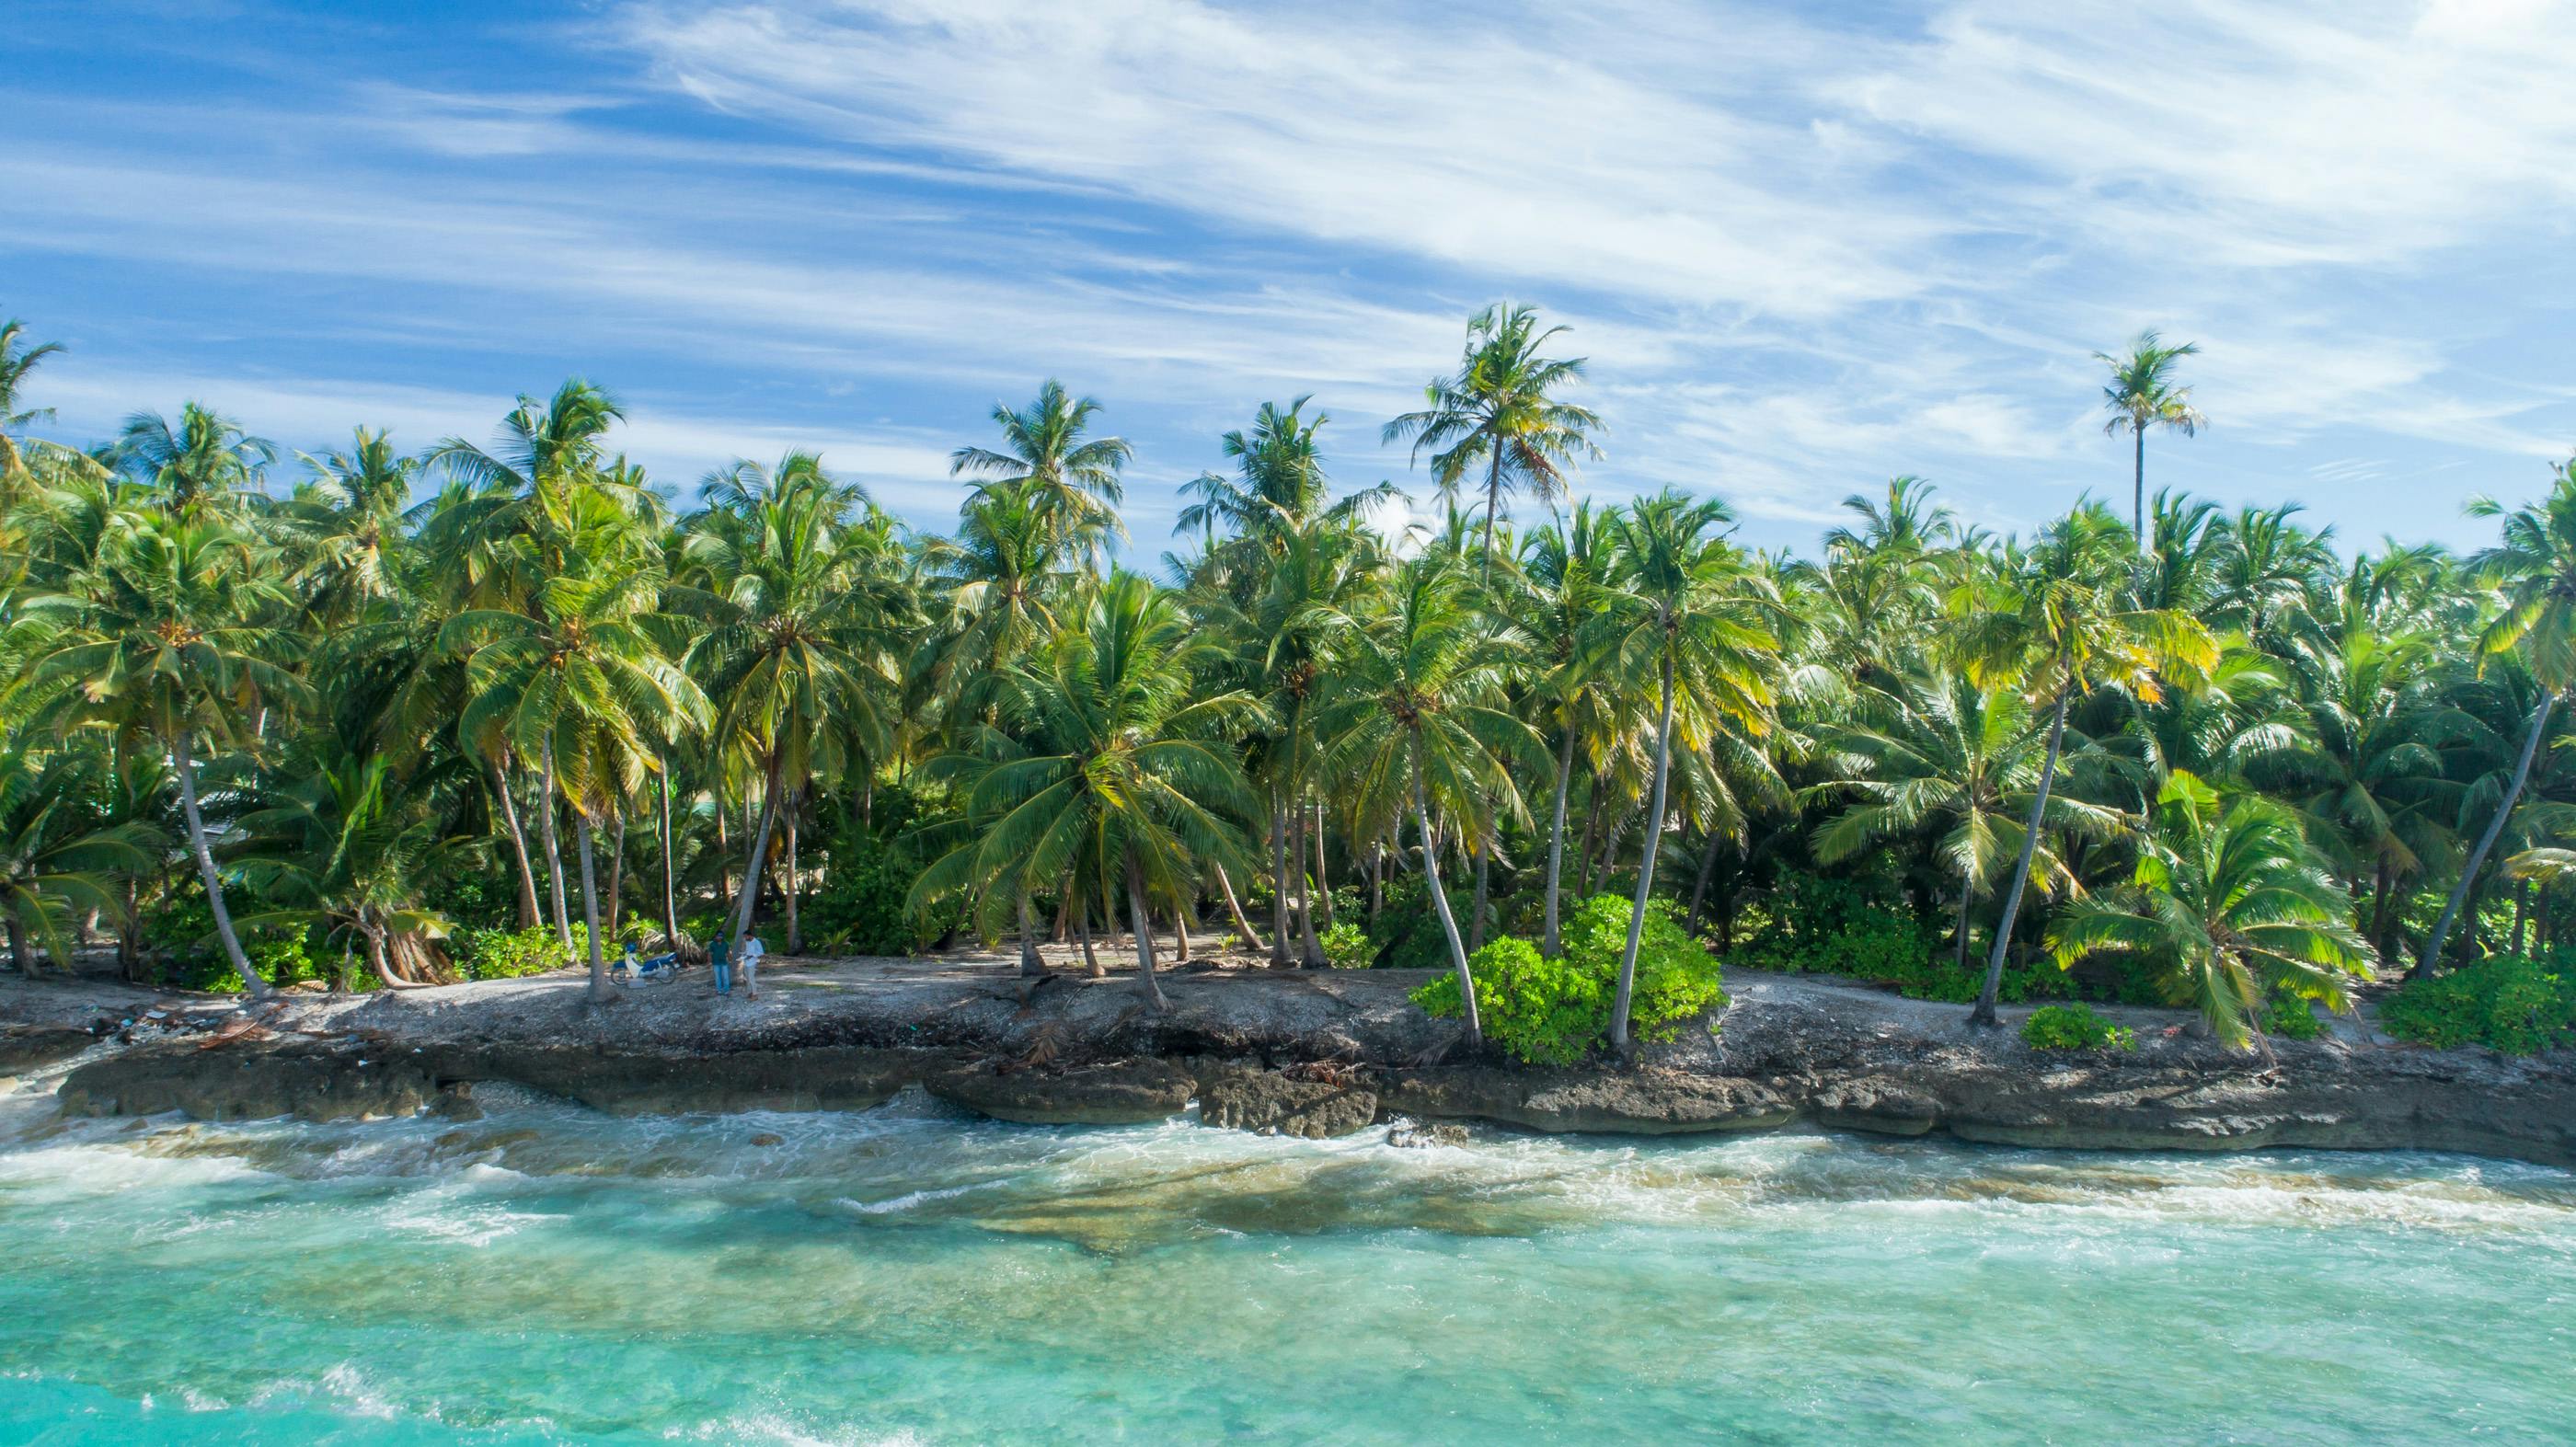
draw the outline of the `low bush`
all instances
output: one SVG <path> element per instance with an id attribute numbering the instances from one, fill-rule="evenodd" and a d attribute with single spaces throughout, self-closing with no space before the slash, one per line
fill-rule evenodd
<path id="1" fill-rule="evenodd" d="M 2426 980 L 2410 980 L 2378 1007 L 2379 1022 L 2392 1036 L 2440 1048 L 2477 1044 L 2508 1054 L 2527 1054 L 2576 1043 L 2576 969 L 2508 955 L 2494 958 Z"/>
<path id="2" fill-rule="evenodd" d="M 540 926 L 522 930 L 481 929 L 468 931 L 453 942 L 456 967 L 466 978 L 483 980 L 513 978 L 542 973 L 576 963 L 588 966 L 588 935 L 586 923 L 571 925 L 572 949 L 568 955 L 551 926 Z"/>
<path id="3" fill-rule="evenodd" d="M 2325 1030 L 2307 999 L 2285 996 L 2273 999 L 2264 1012 L 2261 1023 L 2262 1033 L 2276 1038 L 2305 1041 L 2320 1038 Z"/>
<path id="4" fill-rule="evenodd" d="M 2083 1003 L 2066 1005 L 2047 1005 L 2034 1010 L 2024 1023 L 2020 1032 L 2023 1040 L 2037 1050 L 2096 1050 L 2108 1048 L 2134 1049 L 2134 1032 L 2105 1020 Z"/>
<path id="5" fill-rule="evenodd" d="M 1525 1064 L 1573 1064 L 1607 1042 L 1618 970 L 1630 919 L 1631 901 L 1615 895 L 1598 895 L 1575 906 L 1562 925 L 1566 953 L 1555 959 L 1544 958 L 1529 940 L 1508 936 L 1485 945 L 1471 960 L 1481 1021 L 1489 1039 Z M 1668 901 L 1651 901 L 1638 954 L 1630 1025 L 1638 1040 L 1663 1043 L 1678 1037 L 1684 1023 L 1726 1003 L 1718 961 L 1678 925 Z M 1412 993 L 1414 1001 L 1435 1017 L 1455 1017 L 1464 1013 L 1457 976 L 1448 972 Z"/>
<path id="6" fill-rule="evenodd" d="M 1330 967 L 1338 969 L 1356 969 L 1371 967 L 1378 948 L 1364 930 L 1348 920 L 1341 920 L 1321 933 L 1319 941 Z"/>
<path id="7" fill-rule="evenodd" d="M 907 897 L 922 867 L 909 850 L 867 833 L 852 831 L 834 843 L 824 887 L 803 904 L 800 923 L 808 940 L 823 951 L 902 957 L 916 952 L 937 933 L 907 912 Z"/>

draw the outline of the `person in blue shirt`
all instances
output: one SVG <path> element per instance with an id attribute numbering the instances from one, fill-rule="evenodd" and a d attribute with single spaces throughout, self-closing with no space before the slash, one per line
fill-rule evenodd
<path id="1" fill-rule="evenodd" d="M 721 995 L 730 994 L 731 982 L 728 961 L 728 940 L 720 935 L 709 943 L 709 957 L 713 971 L 717 992 Z"/>

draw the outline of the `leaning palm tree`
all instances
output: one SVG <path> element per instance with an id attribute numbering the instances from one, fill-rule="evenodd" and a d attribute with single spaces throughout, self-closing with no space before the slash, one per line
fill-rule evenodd
<path id="1" fill-rule="evenodd" d="M 2015 685 L 2050 714 L 2048 739 L 2019 853 L 2006 892 L 1985 979 L 1970 1022 L 1989 1027 L 1999 1024 L 1996 1003 L 2019 906 L 2029 879 L 2060 761 L 2069 707 L 2077 697 L 2110 686 L 2150 704 L 2162 696 L 2160 671 L 2206 669 L 2217 661 L 2217 645 L 2204 627 L 2186 613 L 2128 607 L 2130 541 L 2127 531 L 2099 503 L 2086 503 L 2050 525 L 2028 550 L 2008 547 L 1999 566 L 1956 589 L 1949 604 L 1960 625 L 1957 641 L 1969 678 L 1980 686 Z"/>
<path id="2" fill-rule="evenodd" d="M 973 760 L 955 772 L 966 781 L 975 834 L 925 871 L 912 896 L 921 903 L 975 889 L 990 900 L 1021 900 L 1033 889 L 1073 878 L 1077 898 L 1108 899 L 1123 886 L 1136 945 L 1141 990 L 1157 1009 L 1167 1004 L 1158 982 L 1148 909 L 1151 898 L 1182 903 L 1210 863 L 1246 864 L 1240 826 L 1258 807 L 1226 736 L 1259 719 L 1259 703 L 1243 691 L 1200 692 L 1196 680 L 1221 662 L 1222 643 L 1197 631 L 1175 597 L 1142 576 L 1117 570 L 1100 584 L 1077 619 L 1037 658 L 1013 670 L 1003 694 L 1002 721 L 1017 745 L 1006 758 Z"/>
<path id="3" fill-rule="evenodd" d="M 1110 538 L 1126 536 L 1115 508 L 1124 496 L 1120 470 L 1132 459 L 1133 449 L 1123 437 L 1089 437 L 1089 425 L 1101 406 L 1094 398 L 1073 398 L 1059 381 L 1050 378 L 1030 405 L 1016 409 L 997 402 L 991 416 L 1002 434 L 1003 448 L 961 447 L 951 455 L 951 476 L 974 476 L 976 491 L 1024 490 L 1064 536 L 1079 540 L 1084 551 L 1099 553 Z"/>
<path id="4" fill-rule="evenodd" d="M 246 718 L 267 702 L 292 702 L 306 695 L 306 686 L 281 664 L 302 646 L 302 635 L 262 625 L 288 604 L 270 552 L 221 522 L 143 517 L 118 532 L 91 566 L 56 590 L 26 603 L 53 629 L 50 646 L 32 662 L 30 690 L 40 702 L 34 718 L 62 730 L 97 724 L 151 737 L 169 752 L 180 792 L 188 839 L 225 954 L 255 999 L 270 989 L 249 963 L 233 926 L 203 816 L 197 768 L 200 738 L 219 750 L 243 749 Z"/>
<path id="5" fill-rule="evenodd" d="M 2024 697 L 2013 689 L 1981 687 L 1959 671 L 1894 679 L 1889 687 L 1865 691 L 1850 719 L 1827 730 L 1823 765 L 1830 778 L 1809 790 L 1810 797 L 1848 797 L 1852 803 L 1818 830 L 1811 844 L 1819 862 L 1834 863 L 1891 840 L 1938 830 L 1932 848 L 1960 884 L 1956 921 L 1956 963 L 1963 973 L 1970 967 L 1973 908 L 2019 856 L 2047 746 L 2047 731 Z M 2100 840 L 2122 832 L 2120 812 L 2053 792 L 2045 807 L 2032 865 L 2052 893 L 2075 880 L 2052 841 L 2056 835 Z"/>
<path id="6" fill-rule="evenodd" d="M 1400 565 L 1383 594 L 1316 610 L 1315 622 L 1338 641 L 1337 667 L 1328 675 L 1334 692 L 1316 713 L 1322 771 L 1360 799 L 1408 799 L 1420 835 L 1421 865 L 1458 976 L 1469 1042 L 1480 1046 L 1483 1036 L 1469 959 L 1440 875 L 1441 840 L 1434 823 L 1434 806 L 1470 842 L 1489 842 L 1499 822 L 1526 818 L 1514 770 L 1544 770 L 1548 754 L 1535 732 L 1508 710 L 1506 688 L 1519 652 L 1475 607 L 1469 580 L 1438 557 L 1424 556 Z"/>
<path id="7" fill-rule="evenodd" d="M 1655 497 L 1638 499 L 1608 521 L 1614 572 L 1602 621 L 1602 650 L 1615 672 L 1632 679 L 1655 678 L 1659 704 L 1639 876 L 1611 1017 L 1611 1043 L 1623 1055 L 1631 1049 L 1628 1028 L 1635 969 L 1666 811 L 1677 701 L 1687 699 L 1696 716 L 1728 718 L 1759 731 L 1768 725 L 1781 668 L 1776 623 L 1777 593 L 1755 558 L 1727 542 L 1720 532 L 1733 516 L 1723 503 L 1669 489 Z"/>
<path id="8" fill-rule="evenodd" d="M 2191 403 L 2189 386 L 2175 386 L 2173 375 L 2176 362 L 2199 351 L 2195 342 L 2165 347 L 2156 330 L 2143 331 L 2123 356 L 2095 353 L 2095 359 L 2111 368 L 2112 380 L 2104 387 L 2105 405 L 2113 415 L 2105 424 L 2105 434 L 2114 435 L 2124 428 L 2132 431 L 2135 451 L 2133 533 L 2141 551 L 2147 544 L 2143 482 L 2143 437 L 2149 426 L 2163 427 L 2192 437 L 2208 420 Z"/>
<path id="9" fill-rule="evenodd" d="M 2468 505 L 2469 516 L 2502 518 L 2501 541 L 2471 559 L 2472 575 L 2503 593 L 2504 610 L 2485 628 L 2479 646 L 2488 655 L 2519 651 L 2540 691 L 2511 774 L 2487 826 L 2471 852 L 2412 972 L 2418 978 L 2431 975 L 2452 927 L 2484 863 L 2518 803 L 2553 708 L 2576 681 L 2576 458 L 2557 467 L 2549 496 L 2539 504 L 2507 511 L 2492 499 L 2476 498 Z"/>
<path id="10" fill-rule="evenodd" d="M 1385 425 L 1385 442 L 1409 441 L 1416 460 L 1428 449 L 1433 475 L 1444 493 L 1452 493 L 1480 468 L 1484 472 L 1483 569 L 1491 573 L 1496 526 L 1506 490 L 1524 485 L 1546 502 L 1566 491 L 1569 467 L 1577 458 L 1600 456 L 1592 437 L 1606 425 L 1591 410 L 1561 400 L 1555 393 L 1583 377 L 1585 358 L 1545 358 L 1539 350 L 1566 327 L 1540 328 L 1535 309 L 1496 302 L 1470 318 L 1464 354 L 1457 372 L 1426 385 L 1426 409 L 1402 415 Z"/>
<path id="11" fill-rule="evenodd" d="M 2148 960 L 2173 1003 L 2197 1006 L 2215 1034 L 2234 1046 L 2253 1041 L 2270 1058 L 2260 1027 L 2265 1000 L 2274 991 L 2348 1010 L 2347 980 L 2368 974 L 2372 955 L 2348 922 L 2349 900 L 2308 845 L 2293 814 L 2255 795 L 2228 800 L 2188 771 L 2175 771 L 2159 790 L 2149 839 L 2130 885 L 2105 897 L 2074 900 L 2050 923 L 2048 946 L 2062 967 L 2096 951 L 2134 956 Z"/>

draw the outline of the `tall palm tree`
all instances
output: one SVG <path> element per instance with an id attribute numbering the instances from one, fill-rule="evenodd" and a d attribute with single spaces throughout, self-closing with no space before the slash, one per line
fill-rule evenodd
<path id="1" fill-rule="evenodd" d="M 1107 899 L 1123 886 L 1135 937 L 1141 989 L 1158 1009 L 1167 1003 L 1157 980 L 1148 900 L 1174 901 L 1195 890 L 1204 862 L 1246 862 L 1239 827 L 1258 807 L 1226 735 L 1259 719 L 1259 702 L 1240 690 L 1197 694 L 1196 681 L 1221 662 L 1223 643 L 1198 632 L 1175 598 L 1144 576 L 1114 571 L 1041 656 L 1012 671 L 1005 694 L 1004 719 L 1026 751 L 998 762 L 975 761 L 967 806 L 978 830 L 924 873 L 913 897 L 925 901 L 976 888 L 995 898 L 1019 898 L 1035 887 L 1074 877 L 1088 897 Z"/>
<path id="2" fill-rule="evenodd" d="M 244 954 L 230 916 L 202 810 L 196 751 L 201 737 L 219 751 L 242 747 L 245 717 L 267 701 L 294 702 L 306 695 L 305 685 L 281 664 L 302 647 L 302 635 L 264 625 L 287 603 L 270 550 L 245 538 L 222 520 L 134 518 L 83 572 L 26 605 L 55 629 L 50 645 L 32 664 L 38 719 L 62 731 L 92 723 L 151 737 L 169 752 L 179 788 L 189 842 L 225 954 L 255 999 L 270 992 Z"/>
<path id="3" fill-rule="evenodd" d="M 1730 544 L 1721 533 L 1733 515 L 1718 499 L 1695 500 L 1674 488 L 1637 500 L 1608 521 L 1616 571 L 1606 605 L 1605 650 L 1616 670 L 1629 678 L 1655 677 L 1659 703 L 1639 878 L 1612 1011 L 1611 1046 L 1624 1055 L 1630 1051 L 1629 1022 L 1635 968 L 1666 810 L 1677 700 L 1686 699 L 1702 718 L 1725 717 L 1759 731 L 1768 725 L 1780 670 L 1776 591 L 1753 557 Z"/>
<path id="4" fill-rule="evenodd" d="M 1457 372 L 1426 384 L 1426 409 L 1397 417 L 1384 427 L 1385 442 L 1409 441 L 1416 460 L 1428 449 L 1433 475 L 1446 495 L 1481 468 L 1484 473 L 1483 570 L 1492 569 L 1495 531 L 1505 491 L 1524 485 L 1545 502 L 1566 491 L 1569 468 L 1576 459 L 1601 455 L 1592 438 L 1606 426 L 1591 410 L 1562 400 L 1555 394 L 1583 377 L 1586 358 L 1547 358 L 1539 353 L 1565 326 L 1541 328 L 1534 308 L 1497 302 L 1470 318 L 1464 354 Z"/>
<path id="5" fill-rule="evenodd" d="M 2020 854 L 2047 745 L 2047 732 L 2026 699 L 2013 689 L 1981 687 L 1960 671 L 1902 677 L 1863 695 L 1851 719 L 1826 731 L 1827 780 L 1812 787 L 1810 797 L 1850 797 L 1852 805 L 1823 824 L 1812 840 L 1815 856 L 1825 864 L 1847 859 L 1876 844 L 1931 828 L 1941 830 L 1933 847 L 1960 884 L 1956 924 L 1957 967 L 1969 969 L 1973 907 Z M 2052 834 L 2100 840 L 2122 832 L 2120 812 L 2054 792 L 2041 811 L 2042 835 L 2033 852 L 2033 866 L 2051 892 L 2072 884 L 2075 878 L 2050 841 Z"/>
<path id="6" fill-rule="evenodd" d="M 2469 516 L 2502 518 L 2500 542 L 2470 560 L 2471 574 L 2502 593 L 2504 608 L 2483 631 L 2479 646 L 2488 655 L 2519 651 L 2540 691 L 2512 772 L 2488 825 L 2471 852 L 2412 972 L 2418 978 L 2430 976 L 2469 892 L 2519 800 L 2553 708 L 2576 681 L 2576 458 L 2556 467 L 2550 492 L 2543 502 L 2508 511 L 2489 497 L 2471 500 Z"/>
<path id="7" fill-rule="evenodd" d="M 2176 771 L 2160 787 L 2148 843 L 2130 885 L 2106 897 L 2076 899 L 2052 921 L 2047 942 L 2062 966 L 2093 952 L 2124 953 L 2149 960 L 2173 1001 L 2196 1006 L 2215 1033 L 2232 1045 L 2262 1044 L 2261 1018 L 2267 995 L 2274 990 L 2348 1010 L 2347 979 L 2368 974 L 2371 953 L 2348 923 L 2348 899 L 2309 847 L 2293 814 L 2255 795 L 2228 799 L 2187 771 Z"/>
<path id="8" fill-rule="evenodd" d="M 1004 489 L 1024 492 L 1064 536 L 1081 540 L 1083 550 L 1097 555 L 1110 538 L 1126 536 L 1115 509 L 1124 497 L 1121 470 L 1133 457 L 1133 449 L 1123 437 L 1089 437 L 1091 423 L 1101 406 L 1094 398 L 1073 398 L 1060 382 L 1050 377 L 1030 405 L 1016 409 L 997 402 L 991 415 L 1002 434 L 1003 448 L 960 447 L 951 456 L 951 476 L 974 476 L 979 494 Z"/>
<path id="9" fill-rule="evenodd" d="M 14 318 L 0 324 L 0 502 L 13 500 L 30 475 L 16 434 L 33 424 L 53 419 L 53 408 L 26 408 L 23 395 L 29 373 L 47 358 L 65 350 L 60 343 L 49 342 L 26 348 L 23 322 Z"/>
<path id="10" fill-rule="evenodd" d="M 1953 592 L 1951 607 L 1960 624 L 1959 645 L 1970 679 L 1980 685 L 2015 684 L 2050 714 L 2048 739 L 2019 854 L 2005 897 L 1985 980 L 1970 1022 L 1990 1027 L 2000 1023 L 1995 1005 L 2019 907 L 2028 882 L 2063 748 L 2068 709 L 2078 696 L 2111 686 L 2147 703 L 2162 697 L 2160 670 L 2205 669 L 2217 661 L 2217 646 L 2205 628 L 2186 613 L 2128 607 L 2130 536 L 2100 504 L 2086 503 L 2050 525 L 2029 549 L 2008 548 L 2000 567 Z"/>
<path id="11" fill-rule="evenodd" d="M 386 432 L 358 427 L 349 450 L 316 457 L 299 453 L 313 475 L 280 510 L 280 529 L 301 555 L 295 569 L 311 593 L 309 605 L 325 632 L 350 624 L 366 604 L 395 596 L 394 556 L 404 541 L 404 520 L 419 471 L 418 461 L 395 451 Z"/>
<path id="12" fill-rule="evenodd" d="M 223 510 L 258 490 L 265 466 L 276 461 L 276 447 L 267 440 L 248 435 L 241 425 L 194 402 L 186 402 L 175 429 L 161 414 L 139 411 L 127 419 L 115 451 L 121 470 L 151 489 L 174 510 L 187 515 L 203 509 Z"/>
<path id="13" fill-rule="evenodd" d="M 2143 480 L 2143 438 L 2148 427 L 2161 427 L 2191 436 L 2208 421 L 2191 403 L 2189 387 L 2174 384 L 2175 363 L 2198 352 L 2195 342 L 2166 347 L 2153 329 L 2142 332 L 2125 353 L 2117 356 L 2096 352 L 2094 357 L 2111 369 L 2111 380 L 2104 387 L 2105 405 L 2113 415 L 2105 424 L 2105 434 L 2114 435 L 2124 427 L 2132 432 L 2135 451 L 2133 533 L 2140 551 L 2147 545 Z"/>
<path id="14" fill-rule="evenodd" d="M 882 559 L 854 523 L 865 495 L 830 476 L 813 453 L 790 453 L 772 474 L 738 464 L 727 486 L 709 488 L 720 504 L 693 533 L 684 551 L 695 584 L 678 601 L 711 625 L 690 651 L 693 668 L 724 703 L 715 720 L 715 738 L 757 758 L 763 782 L 763 815 L 750 843 L 745 879 L 759 880 L 782 805 L 802 797 L 818 767 L 837 775 L 858 762 L 882 756 L 890 740 L 894 657 L 908 605 L 898 581 L 872 565 Z M 728 932 L 737 950 L 749 929 L 759 890 L 744 889 Z M 793 880 L 787 897 L 791 954 L 799 943 Z"/>
<path id="15" fill-rule="evenodd" d="M 1489 840 L 1500 821 L 1527 817 L 1513 771 L 1545 768 L 1546 747 L 1508 708 L 1507 687 L 1519 650 L 1476 609 L 1469 581 L 1439 556 L 1423 556 L 1400 565 L 1382 593 L 1347 606 L 1320 606 L 1315 618 L 1339 643 L 1332 698 L 1317 711 L 1322 767 L 1340 786 L 1365 799 L 1408 799 L 1419 832 L 1422 870 L 1458 976 L 1470 1044 L 1480 1045 L 1483 1038 L 1470 961 L 1442 882 L 1434 806 L 1470 841 Z"/>
<path id="16" fill-rule="evenodd" d="M 1588 502 L 1578 501 L 1562 525 L 1535 530 L 1525 541 L 1514 611 L 1532 636 L 1541 656 L 1533 692 L 1557 730 L 1559 743 L 1553 782 L 1543 906 L 1542 952 L 1551 959 L 1562 954 L 1561 891 L 1566 816 L 1577 747 L 1587 725 L 1599 726 L 1599 694 L 1591 685 L 1593 636 L 1608 604 L 1612 561 L 1607 513 L 1596 514 Z"/>

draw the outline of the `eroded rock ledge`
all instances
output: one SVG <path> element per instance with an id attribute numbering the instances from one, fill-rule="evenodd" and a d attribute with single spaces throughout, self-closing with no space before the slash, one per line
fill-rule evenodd
<path id="1" fill-rule="evenodd" d="M 1764 1130 L 1806 1121 L 1826 1128 L 2046 1147 L 2219 1150 L 2295 1147 L 2461 1151 L 2576 1169 L 2576 1059 L 2430 1051 L 2357 1039 L 2282 1044 L 2277 1070 L 2176 1029 L 2179 1015 L 2115 1011 L 2141 1035 L 2138 1050 L 2072 1057 L 2033 1053 L 2009 1032 L 1968 1032 L 1961 1012 L 1811 979 L 1731 976 L 1736 1002 L 1719 1022 L 1649 1051 L 1639 1068 L 1526 1069 L 1466 1058 L 1451 1026 L 1426 1020 L 1401 999 L 1415 977 L 1374 972 L 1297 978 L 1205 978 L 1177 983 L 1170 1013 L 1147 1012 L 1117 983 L 910 979 L 757 1016 L 675 996 L 646 1008 L 587 1009 L 561 991 L 496 1010 L 415 998 L 281 1009 L 268 1038 L 148 1044 L 80 1066 L 59 1087 L 67 1112 L 330 1118 L 464 1110 L 475 1083 L 506 1080 L 611 1112 L 868 1109 L 909 1085 L 999 1120 L 1113 1125 L 1170 1118 L 1195 1100 L 1204 1124 L 1316 1137 L 1347 1134 L 1393 1118 L 1487 1121 L 1530 1130 L 1656 1134 Z"/>

